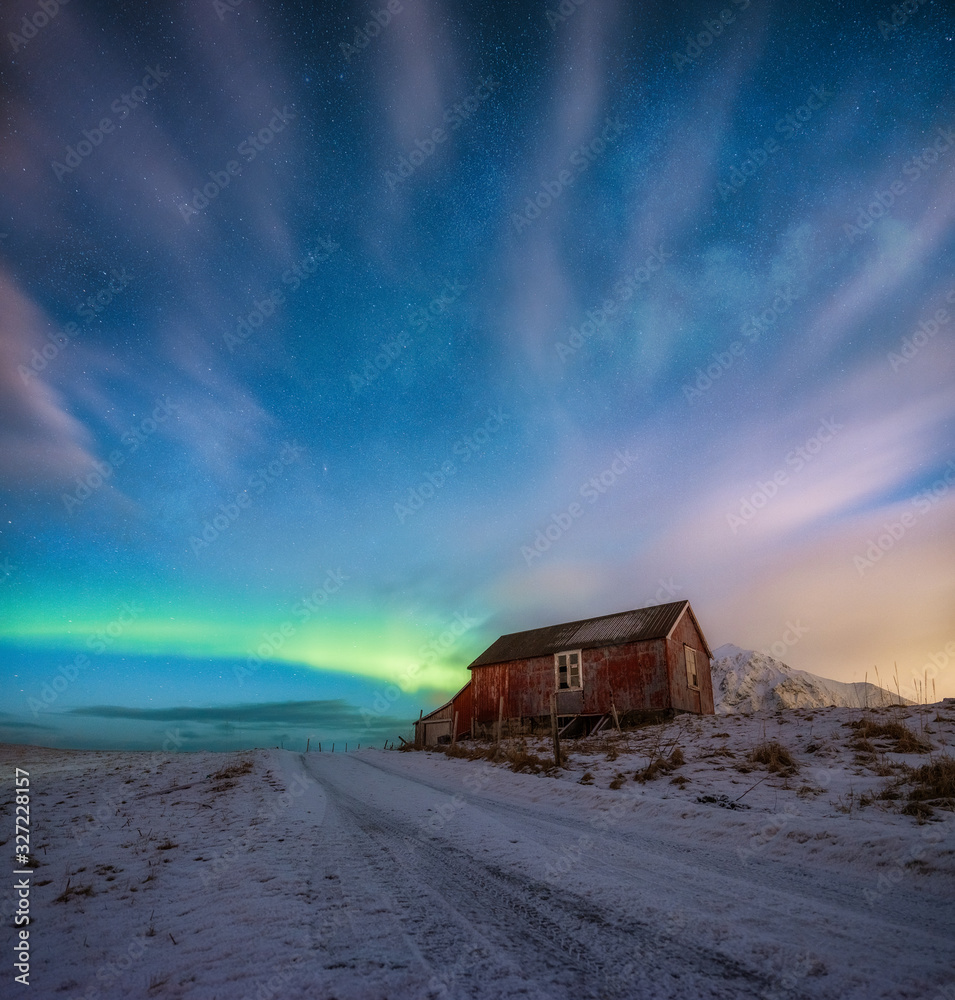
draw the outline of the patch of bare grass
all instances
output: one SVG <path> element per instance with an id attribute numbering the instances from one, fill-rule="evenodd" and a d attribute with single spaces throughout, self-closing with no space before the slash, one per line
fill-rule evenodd
<path id="1" fill-rule="evenodd" d="M 92 884 L 82 885 L 84 886 L 72 885 L 70 880 L 68 879 L 63 892 L 52 901 L 54 902 L 65 903 L 74 896 L 93 896 L 94 892 Z"/>
<path id="2" fill-rule="evenodd" d="M 486 760 L 492 763 L 506 763 L 515 773 L 540 773 L 548 771 L 554 767 L 553 757 L 542 757 L 529 751 L 525 742 L 522 740 L 515 745 L 495 744 L 488 746 L 468 746 L 464 744 L 451 744 L 439 749 L 448 757 L 471 760 Z M 562 754 L 562 764 L 564 759 Z"/>
<path id="3" fill-rule="evenodd" d="M 529 751 L 526 745 L 523 741 L 513 747 L 498 747 L 496 755 L 490 759 L 495 762 L 499 760 L 507 764 L 515 773 L 540 773 L 549 769 L 554 766 L 553 759 L 545 759 Z"/>
<path id="4" fill-rule="evenodd" d="M 747 759 L 752 763 L 765 766 L 770 772 L 785 775 L 795 774 L 799 769 L 798 764 L 788 749 L 777 740 L 767 740 L 753 748 Z"/>
<path id="5" fill-rule="evenodd" d="M 223 768 L 209 776 L 216 781 L 222 781 L 235 778 L 250 773 L 253 769 L 254 764 L 252 760 L 246 760 L 234 765 Z"/>
<path id="6" fill-rule="evenodd" d="M 645 783 L 658 777 L 668 775 L 685 763 L 685 758 L 681 749 L 677 746 L 667 757 L 661 756 L 653 757 L 645 767 L 634 774 L 634 780 L 641 783 Z"/>
<path id="7" fill-rule="evenodd" d="M 921 821 L 932 816 L 936 808 L 955 811 L 955 757 L 945 754 L 928 763 L 905 773 L 897 782 L 897 790 L 904 793 L 907 801 L 901 810 L 904 814 L 914 815 Z"/>
<path id="8" fill-rule="evenodd" d="M 877 721 L 869 716 L 845 724 L 856 732 L 850 743 L 851 748 L 867 752 L 875 751 L 875 747 L 871 741 L 875 739 L 889 741 L 891 751 L 898 753 L 928 753 L 932 748 L 930 743 L 899 721 Z"/>

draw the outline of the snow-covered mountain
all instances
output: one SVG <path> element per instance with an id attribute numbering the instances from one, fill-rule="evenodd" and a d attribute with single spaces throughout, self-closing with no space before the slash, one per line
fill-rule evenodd
<path id="1" fill-rule="evenodd" d="M 725 714 L 782 708 L 814 708 L 826 706 L 855 707 L 868 707 L 911 702 L 872 683 L 860 682 L 844 683 L 825 678 L 791 667 L 769 655 L 751 650 L 744 650 L 730 643 L 716 648 L 711 668 L 716 714 Z"/>

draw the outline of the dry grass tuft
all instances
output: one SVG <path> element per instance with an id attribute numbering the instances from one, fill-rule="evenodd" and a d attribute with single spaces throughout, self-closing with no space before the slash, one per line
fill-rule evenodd
<path id="1" fill-rule="evenodd" d="M 83 886 L 73 886 L 68 878 L 64 891 L 52 901 L 60 903 L 64 903 L 74 896 L 90 896 L 94 895 L 93 886 L 90 884 Z"/>
<path id="2" fill-rule="evenodd" d="M 451 744 L 444 747 L 435 748 L 449 757 L 471 760 L 486 760 L 492 763 L 506 763 L 515 773 L 540 773 L 550 771 L 554 766 L 553 759 L 541 757 L 529 751 L 525 742 L 521 740 L 515 746 L 507 746 L 503 744 L 493 744 L 489 746 L 477 746 L 469 747 L 463 744 Z"/>
<path id="3" fill-rule="evenodd" d="M 755 764 L 760 764 L 764 766 L 771 772 L 786 775 L 795 774 L 799 768 L 797 763 L 788 749 L 776 740 L 770 740 L 757 745 L 748 756 L 748 760 Z"/>
<path id="4" fill-rule="evenodd" d="M 898 783 L 908 786 L 906 803 L 901 811 L 906 814 L 916 816 L 920 821 L 933 815 L 935 807 L 955 811 L 955 758 L 945 754 L 931 762 L 907 773 Z"/>
<path id="5" fill-rule="evenodd" d="M 523 740 L 516 747 L 504 749 L 498 748 L 498 755 L 491 759 L 505 761 L 513 772 L 520 773 L 540 773 L 553 767 L 553 760 L 548 760 L 530 752 Z"/>
<path id="6" fill-rule="evenodd" d="M 892 752 L 903 753 L 928 753 L 932 748 L 929 742 L 898 721 L 878 722 L 870 718 L 864 718 L 845 724 L 856 732 L 849 744 L 855 749 L 872 752 L 875 748 L 870 741 L 874 739 L 889 740 L 893 745 L 889 748 Z"/>
<path id="7" fill-rule="evenodd" d="M 218 781 L 226 780 L 250 773 L 253 769 L 253 760 L 247 760 L 237 764 L 222 769 L 209 776 Z"/>
<path id="8" fill-rule="evenodd" d="M 634 780 L 643 783 L 668 774 L 685 763 L 685 759 L 681 749 L 677 747 L 670 753 L 669 757 L 657 756 L 651 759 L 647 766 L 634 774 Z"/>

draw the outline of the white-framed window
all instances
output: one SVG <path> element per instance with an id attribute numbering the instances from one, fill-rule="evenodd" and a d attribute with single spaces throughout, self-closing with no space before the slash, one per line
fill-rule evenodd
<path id="1" fill-rule="evenodd" d="M 581 661 L 581 650 L 562 652 L 555 654 L 555 663 L 556 685 L 558 690 L 576 690 L 582 688 Z"/>
<path id="2" fill-rule="evenodd" d="M 684 644 L 685 659 L 687 679 L 688 686 L 695 689 L 699 688 L 699 682 L 697 666 L 697 659 L 696 650 L 688 645 Z"/>

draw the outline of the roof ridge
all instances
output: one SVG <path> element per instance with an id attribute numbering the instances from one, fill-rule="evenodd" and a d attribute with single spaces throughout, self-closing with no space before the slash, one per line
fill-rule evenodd
<path id="1" fill-rule="evenodd" d="M 621 611 L 509 633 L 500 636 L 469 664 L 469 669 L 510 660 L 550 654 L 563 648 L 592 648 L 667 637 L 681 617 L 692 610 L 688 598 L 677 601 Z"/>
<path id="2" fill-rule="evenodd" d="M 498 637 L 503 638 L 515 636 L 544 629 L 559 628 L 591 622 L 600 621 L 645 610 L 656 610 L 682 604 L 689 604 L 688 598 L 659 605 L 651 605 L 630 609 L 626 609 L 605 615 L 586 617 L 581 619 L 565 622 L 559 622 L 551 624 L 504 634 Z"/>

